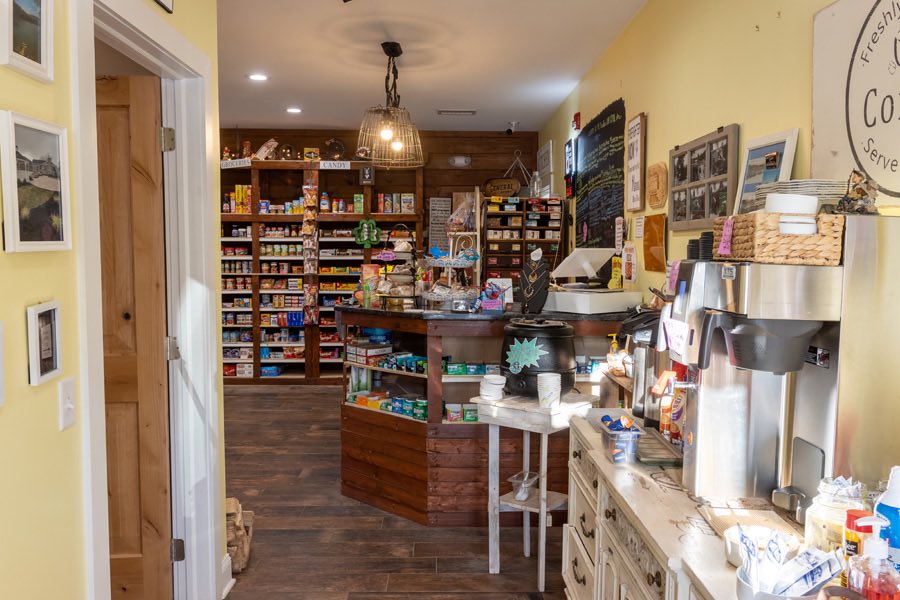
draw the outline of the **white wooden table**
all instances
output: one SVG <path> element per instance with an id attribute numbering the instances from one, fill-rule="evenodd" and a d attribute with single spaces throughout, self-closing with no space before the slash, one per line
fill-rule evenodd
<path id="1" fill-rule="evenodd" d="M 566 505 L 567 495 L 547 490 L 547 460 L 549 435 L 568 428 L 570 419 L 574 416 L 584 416 L 599 397 L 570 392 L 563 397 L 558 405 L 552 408 L 541 408 L 536 397 L 508 396 L 496 401 L 488 401 L 479 397 L 473 398 L 471 402 L 478 405 L 478 420 L 489 425 L 488 500 L 489 534 L 489 574 L 500 573 L 499 533 L 499 512 L 504 511 L 523 511 L 523 550 L 526 557 L 530 556 L 530 513 L 539 514 L 538 591 L 543 592 L 545 587 L 545 570 L 547 511 L 560 509 Z M 528 471 L 530 467 L 530 433 L 539 433 L 541 438 L 539 477 L 539 495 L 531 494 L 526 501 L 516 500 L 512 491 L 500 497 L 499 492 L 499 427 L 508 427 L 523 431 L 523 470 Z"/>

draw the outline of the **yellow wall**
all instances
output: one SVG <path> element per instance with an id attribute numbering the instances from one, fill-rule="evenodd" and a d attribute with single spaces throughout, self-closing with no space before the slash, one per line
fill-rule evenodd
<path id="1" fill-rule="evenodd" d="M 801 128 L 793 174 L 794 179 L 809 176 L 812 92 L 812 29 L 814 13 L 832 2 L 828 0 L 650 0 L 595 64 L 540 131 L 541 144 L 552 138 L 555 149 L 554 173 L 564 173 L 562 146 L 574 133 L 569 125 L 575 112 L 581 111 L 583 125 L 615 99 L 624 98 L 629 117 L 644 111 L 648 117 L 646 165 L 668 161 L 669 149 L 715 130 L 718 126 L 739 123 L 742 141 L 796 127 Z M 697 237 L 699 231 L 670 234 L 668 260 L 685 258 L 687 238 Z M 635 288 L 646 293 L 648 285 L 661 286 L 665 277 L 658 273 L 645 273 L 641 267 Z M 564 193 L 562 177 L 558 177 L 556 193 Z M 643 265 L 642 249 L 637 239 L 639 265 Z M 637 214 L 664 212 L 648 210 Z"/>
<path id="2" fill-rule="evenodd" d="M 65 252 L 0 254 L 0 280 L 4 281 L 0 310 L 0 321 L 4 327 L 2 377 L 5 405 L 0 408 L 0 502 L 4 518 L 0 558 L 0 598 L 23 600 L 58 598 L 77 600 L 84 597 L 81 428 L 80 423 L 63 433 L 57 430 L 57 385 L 61 377 L 37 387 L 28 385 L 25 307 L 51 299 L 60 301 L 63 377 L 77 377 L 79 358 L 76 250 L 79 238 L 71 218 L 73 250 Z M 54 83 L 45 84 L 0 65 L 0 110 L 11 110 L 71 128 L 71 73 L 68 64 L 72 41 L 67 27 L 71 0 L 54 1 Z M 216 0 L 192 0 L 176 3 L 176 15 L 167 18 L 184 35 L 210 56 L 215 67 L 216 47 Z M 70 196 L 72 213 L 81 199 Z M 81 414 L 81 398 L 77 410 Z"/>

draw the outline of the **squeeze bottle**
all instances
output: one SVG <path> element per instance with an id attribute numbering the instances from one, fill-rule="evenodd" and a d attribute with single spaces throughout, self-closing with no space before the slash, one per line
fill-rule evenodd
<path id="1" fill-rule="evenodd" d="M 861 519 L 857 522 L 859 526 L 871 525 L 874 534 L 866 543 L 864 547 L 864 554 L 851 557 L 849 562 L 848 579 L 850 589 L 861 594 L 868 600 L 900 600 L 900 574 L 895 571 L 892 564 L 888 560 L 888 541 L 880 538 L 880 528 L 888 524 L 885 518 L 878 516 L 874 516 Z"/>
<path id="2" fill-rule="evenodd" d="M 900 574 L 900 466 L 894 466 L 891 471 L 888 485 L 886 490 L 876 502 L 875 513 L 882 516 L 890 522 L 886 528 L 884 536 L 887 540 L 889 548 L 888 553 L 888 559 Z"/>

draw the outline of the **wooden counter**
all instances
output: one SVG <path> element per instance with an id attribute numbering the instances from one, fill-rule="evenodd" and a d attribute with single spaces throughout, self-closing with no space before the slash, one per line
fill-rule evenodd
<path id="1" fill-rule="evenodd" d="M 487 488 L 488 428 L 481 424 L 442 423 L 444 377 L 441 371 L 444 337 L 502 337 L 507 320 L 522 315 L 473 315 L 435 312 L 399 313 L 340 306 L 335 312 L 342 337 L 348 327 L 377 327 L 408 334 L 426 336 L 428 367 L 426 386 L 429 418 L 427 422 L 344 403 L 341 408 L 342 463 L 341 472 L 343 494 L 397 515 L 431 526 L 470 526 L 487 524 Z M 604 336 L 617 332 L 625 315 L 585 315 L 553 314 L 542 317 L 565 320 L 574 327 L 576 336 Z M 548 490 L 567 492 L 568 436 L 564 432 L 549 437 L 549 468 Z M 501 430 L 500 471 L 502 494 L 512 488 L 505 480 L 520 470 L 522 455 L 522 435 L 519 431 Z M 521 524 L 520 516 L 510 513 L 501 516 L 504 524 Z M 566 514 L 562 511 L 553 514 L 554 522 L 563 523 Z M 538 464 L 538 444 L 533 443 L 532 464 Z"/>

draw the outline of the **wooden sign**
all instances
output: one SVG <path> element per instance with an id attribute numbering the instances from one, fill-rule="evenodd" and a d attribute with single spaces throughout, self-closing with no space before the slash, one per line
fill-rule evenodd
<path id="1" fill-rule="evenodd" d="M 374 172 L 374 166 L 367 165 L 360 168 L 360 185 L 374 185 L 375 181 Z"/>
<path id="2" fill-rule="evenodd" d="M 319 161 L 319 170 L 349 170 L 351 165 L 350 161 Z"/>
<path id="3" fill-rule="evenodd" d="M 515 196 L 519 191 L 521 187 L 521 183 L 518 179 L 512 178 L 494 178 L 486 181 L 482 188 L 483 194 L 487 196 L 498 196 L 506 198 L 511 196 Z"/>

